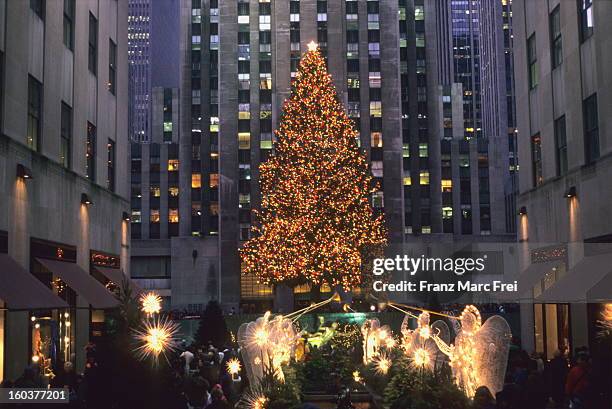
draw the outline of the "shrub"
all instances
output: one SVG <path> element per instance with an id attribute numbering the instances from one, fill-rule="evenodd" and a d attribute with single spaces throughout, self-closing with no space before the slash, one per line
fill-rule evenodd
<path id="1" fill-rule="evenodd" d="M 459 387 L 453 382 L 449 368 L 445 366 L 433 372 L 412 369 L 408 358 L 403 357 L 396 362 L 390 373 L 390 380 L 384 392 L 385 402 L 393 409 L 436 409 L 440 408 L 451 409 L 466 409 L 470 407 L 470 401 Z"/>

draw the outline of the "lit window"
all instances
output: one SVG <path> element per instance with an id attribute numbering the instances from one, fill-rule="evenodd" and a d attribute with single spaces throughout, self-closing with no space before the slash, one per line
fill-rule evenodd
<path id="1" fill-rule="evenodd" d="M 158 186 L 151 186 L 150 188 L 150 192 L 151 196 L 156 197 L 160 197 L 160 187 Z"/>
<path id="2" fill-rule="evenodd" d="M 381 190 L 372 194 L 372 206 L 375 208 L 383 208 L 384 206 L 384 194 Z"/>
<path id="3" fill-rule="evenodd" d="M 442 218 L 445 219 L 451 219 L 453 214 L 453 210 L 452 207 L 443 207 L 442 210 Z"/>
<path id="4" fill-rule="evenodd" d="M 381 117 L 382 115 L 382 105 L 381 101 L 370 101 L 370 115 L 373 117 Z"/>
<path id="5" fill-rule="evenodd" d="M 442 192 L 452 192 L 452 180 L 448 179 L 442 179 L 441 184 L 441 188 Z"/>
<path id="6" fill-rule="evenodd" d="M 219 174 L 217 173 L 212 173 L 214 174 L 210 174 L 210 187 L 213 188 L 218 187 L 219 181 Z"/>
<path id="7" fill-rule="evenodd" d="M 382 133 L 380 132 L 372 132 L 371 135 L 371 147 L 375 148 L 379 148 L 383 147 Z"/>
<path id="8" fill-rule="evenodd" d="M 159 223 L 160 221 L 160 216 L 159 209 L 151 209 L 150 218 L 150 222 L 153 223 Z"/>
<path id="9" fill-rule="evenodd" d="M 199 173 L 192 173 L 192 177 L 191 186 L 193 188 L 201 188 L 201 174 Z"/>
<path id="10" fill-rule="evenodd" d="M 409 158 L 410 156 L 410 149 L 409 144 L 403 144 L 402 153 L 403 158 Z"/>
<path id="11" fill-rule="evenodd" d="M 166 132 L 172 132 L 173 124 L 172 122 L 164 122 L 163 125 L 163 131 Z"/>
<path id="12" fill-rule="evenodd" d="M 239 149 L 250 149 L 250 139 L 251 135 L 250 132 L 242 132 L 238 134 Z"/>
<path id="13" fill-rule="evenodd" d="M 411 181 L 411 176 L 407 175 L 409 176 L 404 176 L 403 180 L 403 184 L 406 186 L 411 186 L 412 182 Z M 410 173 L 408 172 L 404 171 L 407 173 Z"/>
<path id="14" fill-rule="evenodd" d="M 430 178 L 429 171 L 421 171 L 420 174 L 420 185 L 428 185 L 430 182 Z"/>
<path id="15" fill-rule="evenodd" d="M 141 223 L 141 211 L 139 210 L 132 210 L 131 215 L 130 221 L 133 223 Z"/>
<path id="16" fill-rule="evenodd" d="M 261 134 L 260 135 L 260 148 L 263 149 L 272 149 L 273 145 L 272 138 L 272 134 L 270 133 L 263 133 Z"/>
<path id="17" fill-rule="evenodd" d="M 371 165 L 372 175 L 375 177 L 383 177 L 383 162 L 381 161 L 372 161 Z"/>
<path id="18" fill-rule="evenodd" d="M 178 223 L 179 221 L 179 214 L 178 209 L 169 209 L 168 220 L 169 223 Z"/>
<path id="19" fill-rule="evenodd" d="M 414 17 L 416 21 L 420 21 L 424 20 L 424 6 L 420 5 L 421 6 L 415 6 L 414 11 L 415 17 Z"/>
<path id="20" fill-rule="evenodd" d="M 251 198 L 249 193 L 244 194 L 240 193 L 242 194 L 239 194 L 239 203 L 240 207 L 243 207 L 245 205 L 250 205 Z"/>
<path id="21" fill-rule="evenodd" d="M 419 157 L 428 157 L 428 144 L 426 143 L 420 143 L 419 146 Z"/>
<path id="22" fill-rule="evenodd" d="M 168 162 L 168 168 L 167 166 L 168 171 L 178 171 L 179 167 L 179 160 L 177 159 L 169 159 Z"/>
<path id="23" fill-rule="evenodd" d="M 176 186 L 172 186 L 168 188 L 168 195 L 171 197 L 178 197 L 179 193 L 179 188 Z"/>

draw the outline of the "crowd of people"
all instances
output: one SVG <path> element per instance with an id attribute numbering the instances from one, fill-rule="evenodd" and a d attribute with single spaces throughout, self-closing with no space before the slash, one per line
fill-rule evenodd
<path id="1" fill-rule="evenodd" d="M 239 354 L 234 348 L 219 349 L 209 343 L 205 346 L 193 347 L 187 347 L 179 354 L 172 357 L 171 364 L 174 381 L 177 389 L 181 391 L 181 398 L 185 403 L 178 403 L 177 409 L 231 409 L 239 399 L 246 382 L 237 374 L 230 374 L 228 368 L 228 362 L 233 359 L 240 359 Z"/>
<path id="2" fill-rule="evenodd" d="M 542 355 L 533 353 L 531 356 L 523 350 L 516 349 L 511 353 L 506 374 L 504 388 L 494 397 L 488 389 L 483 386 L 477 389 L 474 399 L 474 409 L 544 409 L 548 408 L 563 409 L 598 409 L 601 402 L 592 367 L 592 361 L 589 352 L 586 348 L 577 348 L 570 360 L 562 350 L 557 350 L 550 361 L 545 360 Z"/>

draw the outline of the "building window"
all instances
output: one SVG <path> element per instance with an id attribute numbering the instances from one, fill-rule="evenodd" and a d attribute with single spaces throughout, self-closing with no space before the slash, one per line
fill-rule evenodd
<path id="1" fill-rule="evenodd" d="M 536 186 L 540 185 L 543 181 L 543 176 L 541 148 L 541 139 L 540 134 L 532 135 L 531 142 L 532 163 L 533 181 L 533 185 Z"/>
<path id="2" fill-rule="evenodd" d="M 115 192 L 115 142 L 109 139 L 107 145 L 107 152 L 108 156 L 107 161 L 107 188 L 111 191 Z"/>
<path id="3" fill-rule="evenodd" d="M 151 185 L 150 188 L 150 196 L 153 197 L 157 197 L 159 198 L 161 194 L 161 191 L 159 185 Z"/>
<path id="4" fill-rule="evenodd" d="M 153 223 L 159 223 L 160 221 L 160 213 L 159 209 L 151 209 L 150 214 L 150 222 Z"/>
<path id="5" fill-rule="evenodd" d="M 536 37 L 535 33 L 527 40 L 528 65 L 529 86 L 531 90 L 536 87 L 538 82 L 538 69 L 537 58 Z"/>
<path id="6" fill-rule="evenodd" d="M 584 129 L 585 159 L 586 164 L 590 164 L 600 157 L 598 123 L 598 117 L 597 94 L 593 94 L 583 102 Z"/>
<path id="7" fill-rule="evenodd" d="M 111 93 L 115 96 L 116 88 L 116 65 L 117 47 L 115 43 L 109 38 L 109 69 L 108 88 Z"/>
<path id="8" fill-rule="evenodd" d="M 89 40 L 88 59 L 88 63 L 89 71 L 96 75 L 97 75 L 97 58 L 98 36 L 98 22 L 96 18 L 89 12 Z"/>
<path id="9" fill-rule="evenodd" d="M 40 19 L 44 20 L 45 12 L 45 0 L 30 0 L 30 7 L 34 12 Z"/>
<path id="10" fill-rule="evenodd" d="M 168 220 L 169 223 L 178 223 L 179 221 L 179 214 L 178 209 L 169 209 Z"/>
<path id="11" fill-rule="evenodd" d="M 554 126 L 555 140 L 556 159 L 557 175 L 560 176 L 566 174 L 568 169 L 567 154 L 567 147 L 566 130 L 565 115 L 555 120 Z"/>
<path id="12" fill-rule="evenodd" d="M 71 156 L 72 134 L 72 109 L 66 104 L 63 101 L 61 104 L 61 124 L 60 137 L 61 135 L 60 144 L 60 162 L 63 167 L 70 169 L 71 167 Z"/>
<path id="13" fill-rule="evenodd" d="M 192 177 L 191 186 L 193 188 L 201 188 L 201 174 L 199 173 L 192 173 Z"/>
<path id="14" fill-rule="evenodd" d="M 171 197 L 178 197 L 179 195 L 179 187 L 177 186 L 172 186 L 168 187 L 168 196 Z"/>
<path id="15" fill-rule="evenodd" d="M 167 170 L 171 172 L 180 170 L 179 169 L 179 160 L 177 159 L 169 159 L 168 162 Z"/>
<path id="16" fill-rule="evenodd" d="M 86 177 L 95 182 L 95 176 L 96 148 L 96 127 L 92 124 L 88 122 L 87 125 L 86 153 Z"/>
<path id="17" fill-rule="evenodd" d="M 71 50 L 74 50 L 74 22 L 75 4 L 75 0 L 64 0 L 63 25 L 63 41 L 66 47 Z"/>
<path id="18" fill-rule="evenodd" d="M 29 75 L 28 80 L 28 116 L 27 139 L 27 144 L 32 150 L 40 151 L 41 145 L 41 136 L 42 127 L 41 129 L 42 106 L 42 84 L 33 77 Z"/>
<path id="19" fill-rule="evenodd" d="M 141 212 L 141 210 L 136 209 L 132 209 L 131 213 L 131 217 L 130 219 L 131 223 L 141 223 L 142 219 Z"/>
<path id="20" fill-rule="evenodd" d="M 560 22 L 560 6 L 557 6 L 549 16 L 550 35 L 551 41 L 551 59 L 553 69 L 557 67 L 562 63 L 563 59 L 562 42 L 562 38 Z"/>
<path id="21" fill-rule="evenodd" d="M 578 0 L 579 13 L 580 19 L 580 30 L 581 40 L 584 41 L 588 39 L 593 33 L 593 0 Z"/>

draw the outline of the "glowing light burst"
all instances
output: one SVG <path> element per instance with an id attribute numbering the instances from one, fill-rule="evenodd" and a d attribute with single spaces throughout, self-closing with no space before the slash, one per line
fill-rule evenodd
<path id="1" fill-rule="evenodd" d="M 226 365 L 228 373 L 231 375 L 236 375 L 240 373 L 241 369 L 241 365 L 239 360 L 235 358 L 234 358 L 230 360 L 229 360 Z"/>
<path id="2" fill-rule="evenodd" d="M 148 292 L 150 293 L 143 294 L 140 299 L 141 303 L 141 311 L 148 315 L 159 314 L 161 309 L 162 298 L 154 292 Z"/>
<path id="3" fill-rule="evenodd" d="M 363 381 L 363 380 L 359 371 L 357 370 L 355 370 L 352 374 L 352 375 L 354 382 L 358 383 L 362 383 Z"/>
<path id="4" fill-rule="evenodd" d="M 381 375 L 386 375 L 391 367 L 392 363 L 391 359 L 385 354 L 381 352 L 374 360 L 375 368 L 377 373 Z"/>
<path id="5" fill-rule="evenodd" d="M 429 352 L 424 348 L 419 348 L 414 351 L 413 356 L 412 363 L 413 367 L 417 368 L 417 369 L 421 368 L 425 368 L 429 369 L 432 365 L 432 358 Z"/>
<path id="6" fill-rule="evenodd" d="M 246 392 L 238 403 L 236 407 L 242 409 L 265 409 L 269 403 L 269 399 L 260 388 L 251 389 L 247 392 Z"/>
<path id="7" fill-rule="evenodd" d="M 152 357 L 156 362 L 161 354 L 165 357 L 166 353 L 176 350 L 178 339 L 177 337 L 179 328 L 178 324 L 165 318 L 156 320 L 152 322 L 145 321 L 141 330 L 134 331 L 134 338 L 138 344 L 134 351 L 138 359 L 145 360 Z"/>

